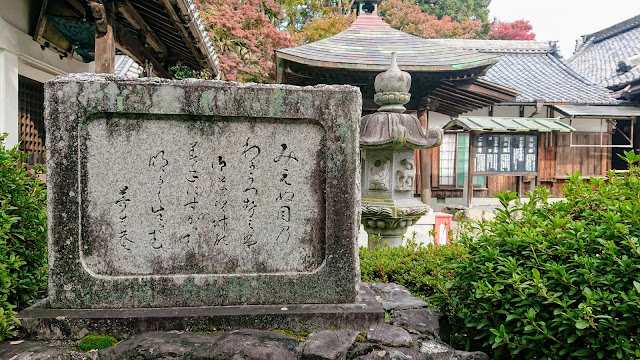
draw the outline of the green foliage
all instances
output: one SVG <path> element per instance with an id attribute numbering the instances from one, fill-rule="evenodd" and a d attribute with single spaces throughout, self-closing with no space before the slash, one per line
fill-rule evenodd
<path id="1" fill-rule="evenodd" d="M 34 296 L 46 286 L 46 193 L 43 182 L 28 172 L 21 160 L 26 158 L 26 154 L 19 153 L 17 146 L 8 150 L 3 145 L 6 134 L 0 136 L 0 340 L 14 334 L 13 329 L 17 321 L 14 309 L 26 307 Z"/>
<path id="2" fill-rule="evenodd" d="M 538 188 L 531 196 L 530 202 L 525 204 L 515 202 L 516 194 L 507 192 L 497 195 L 504 208 L 492 223 L 479 225 L 474 232 L 462 236 L 462 243 L 470 249 L 468 254 L 454 261 L 454 278 L 438 289 L 446 289 L 439 296 L 438 302 L 449 315 L 458 341 L 467 347 L 493 351 L 494 359 L 627 359 L 640 357 L 639 331 L 640 323 L 640 168 L 630 165 L 639 161 L 640 157 L 630 152 L 625 155 L 631 171 L 620 176 L 610 171 L 605 179 L 582 180 L 578 174 L 571 176 L 563 191 L 567 201 L 547 204 L 548 190 Z"/>
<path id="3" fill-rule="evenodd" d="M 94 349 L 102 349 L 110 347 L 115 345 L 119 342 L 113 337 L 108 335 L 87 335 L 79 341 L 77 346 L 78 350 L 85 352 Z"/>
<path id="4" fill-rule="evenodd" d="M 403 248 L 360 250 L 362 277 L 364 281 L 394 282 L 405 286 L 448 314 L 452 327 L 454 346 L 489 352 L 496 359 L 633 359 L 640 358 L 640 202 L 640 167 L 632 164 L 640 163 L 640 156 L 628 151 L 624 158 L 629 164 L 629 172 L 624 174 L 608 173 L 606 179 L 581 179 L 578 173 L 571 176 L 564 190 L 566 201 L 548 204 L 548 190 L 540 188 L 530 195 L 530 203 L 518 203 L 515 193 L 506 192 L 496 195 L 504 207 L 493 222 L 473 224 L 471 229 L 460 231 L 458 241 L 451 247 L 420 247 L 413 244 Z"/>
<path id="5" fill-rule="evenodd" d="M 364 247 L 360 247 L 360 264 L 362 281 L 369 282 L 390 282 L 407 287 L 413 294 L 429 301 L 429 297 L 442 293 L 446 289 L 440 288 L 452 280 L 452 263 L 446 259 L 460 257 L 466 253 L 464 247 L 456 245 L 448 246 L 419 245 L 410 240 L 406 246 L 393 248 L 377 247 L 372 250 Z M 431 305 L 439 305 L 432 302 Z"/>
<path id="6" fill-rule="evenodd" d="M 489 6 L 490 0 L 417 0 L 417 2 L 420 6 L 421 10 L 429 14 L 434 15 L 441 19 L 447 15 L 455 21 L 460 22 L 468 19 L 475 20 L 480 20 L 483 22 L 488 22 Z"/>
<path id="7" fill-rule="evenodd" d="M 181 62 L 177 62 L 174 66 L 169 69 L 172 77 L 177 80 L 185 79 L 190 78 L 198 78 L 202 79 L 209 80 L 213 79 L 213 74 L 209 71 L 205 69 L 201 70 L 194 70 L 189 67 Z"/>
<path id="8" fill-rule="evenodd" d="M 355 19 L 355 14 L 345 15 L 335 13 L 331 13 L 322 17 L 314 18 L 313 20 L 307 21 L 300 31 L 294 32 L 292 34 L 292 40 L 296 43 L 301 45 L 311 43 L 337 34 L 347 29 Z"/>

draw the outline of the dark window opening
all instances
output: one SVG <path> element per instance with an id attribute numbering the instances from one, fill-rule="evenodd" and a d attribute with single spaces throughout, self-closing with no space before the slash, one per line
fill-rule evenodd
<path id="1" fill-rule="evenodd" d="M 617 121 L 612 136 L 612 145 L 629 145 L 629 139 L 632 139 L 631 126 L 631 121 L 622 120 L 624 121 Z M 611 155 L 611 165 L 612 169 L 617 170 L 628 170 L 627 162 L 619 156 L 624 156 L 624 152 L 632 149 L 627 148 L 613 147 Z"/>

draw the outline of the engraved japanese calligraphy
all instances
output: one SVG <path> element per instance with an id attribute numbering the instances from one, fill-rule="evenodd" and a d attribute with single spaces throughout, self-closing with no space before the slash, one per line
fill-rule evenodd
<path id="1" fill-rule="evenodd" d="M 312 271 L 322 263 L 320 248 L 325 240 L 309 229 L 324 226 L 325 217 L 322 207 L 314 205 L 324 184 L 320 183 L 322 176 L 313 176 L 323 160 L 314 149 L 322 149 L 324 138 L 323 128 L 311 122 L 301 122 L 294 125 L 301 131 L 294 133 L 272 122 L 222 121 L 201 122 L 197 125 L 208 130 L 194 132 L 187 122 L 174 120 L 153 120 L 142 122 L 140 131 L 127 131 L 127 119 L 109 119 L 109 130 L 105 121 L 94 120 L 87 125 L 91 140 L 87 150 L 87 179 L 90 190 L 86 199 L 94 214 L 103 214 L 104 239 L 87 239 L 86 266 L 96 273 L 113 276 L 148 274 L 177 274 L 188 271 L 197 274 L 268 273 Z M 112 187 L 90 186 L 104 171 L 121 174 L 116 178 Z M 159 141 L 160 134 L 173 132 L 176 142 Z M 109 204 L 100 199 L 111 199 Z"/>

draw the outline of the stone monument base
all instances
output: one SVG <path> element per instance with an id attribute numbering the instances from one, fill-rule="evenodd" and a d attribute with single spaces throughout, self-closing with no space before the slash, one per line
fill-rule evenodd
<path id="1" fill-rule="evenodd" d="M 20 335 L 24 338 L 55 339 L 79 339 L 88 334 L 108 334 L 119 339 L 150 331 L 161 331 L 184 330 L 211 332 L 246 328 L 261 329 L 279 329 L 309 332 L 339 328 L 364 330 L 375 324 L 385 323 L 385 312 L 369 288 L 360 284 L 356 304 L 311 304 L 190 307 L 105 309 L 51 309 L 46 299 L 22 311 L 17 316 L 21 322 Z"/>

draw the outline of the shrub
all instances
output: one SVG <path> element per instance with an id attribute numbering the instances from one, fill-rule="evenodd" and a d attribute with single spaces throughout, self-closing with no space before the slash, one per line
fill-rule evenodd
<path id="1" fill-rule="evenodd" d="M 1 135 L 0 140 L 0 340 L 15 333 L 12 330 L 17 321 L 14 316 L 16 310 L 27 306 L 31 300 L 46 284 L 46 193 L 43 182 L 28 172 L 25 166 L 21 161 L 26 155 L 18 152 L 17 146 L 8 150 L 4 148 L 3 141 L 6 135 Z"/>
<path id="2" fill-rule="evenodd" d="M 113 346 L 118 343 L 117 339 L 111 336 L 107 335 L 87 335 L 79 341 L 77 346 L 79 350 L 84 352 L 95 349 L 104 349 Z"/>
<path id="3" fill-rule="evenodd" d="M 497 195 L 505 209 L 490 224 L 478 224 L 475 232 L 462 236 L 463 244 L 469 248 L 469 254 L 454 260 L 454 278 L 439 289 L 444 289 L 435 298 L 448 314 L 459 340 L 467 346 L 493 352 L 495 359 L 509 358 L 518 359 L 627 359 L 640 357 L 639 331 L 640 323 L 640 167 L 631 165 L 640 159 L 630 151 L 626 155 L 630 171 L 622 176 L 609 171 L 605 179 L 582 180 L 578 174 L 571 176 L 563 191 L 567 201 L 547 204 L 548 190 L 537 189 L 528 203 L 509 205 L 517 197 L 512 192 Z"/>
<path id="4" fill-rule="evenodd" d="M 193 70 L 188 66 L 179 61 L 176 65 L 175 65 L 169 69 L 170 73 L 174 79 L 179 80 L 191 78 L 196 78 L 208 80 L 212 80 L 214 78 L 211 72 L 205 69 L 201 70 Z"/>
<path id="5" fill-rule="evenodd" d="M 459 245 L 443 246 L 436 246 L 430 245 L 426 246 L 418 245 L 413 241 L 409 241 L 407 247 L 397 247 L 393 248 L 377 247 L 371 250 L 365 247 L 360 248 L 360 263 L 362 280 L 368 282 L 392 282 L 407 287 L 413 295 L 418 296 L 428 301 L 430 297 L 445 291 L 442 287 L 452 280 L 452 263 L 447 259 L 459 257 L 466 253 L 465 248 Z M 440 302 L 430 302 L 432 306 L 437 306 Z"/>

